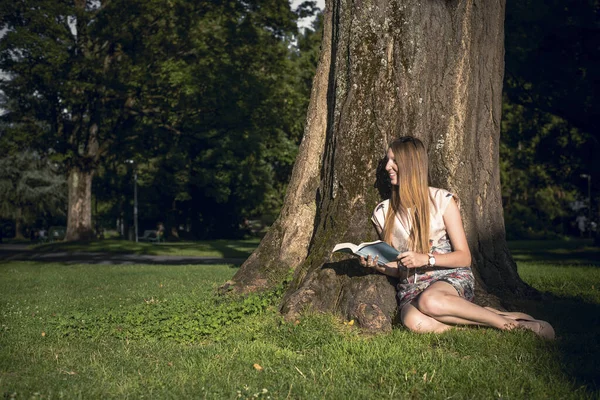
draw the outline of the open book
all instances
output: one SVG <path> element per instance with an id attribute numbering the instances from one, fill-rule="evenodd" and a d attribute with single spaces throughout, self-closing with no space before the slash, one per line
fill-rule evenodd
<path id="1" fill-rule="evenodd" d="M 339 243 L 333 248 L 333 252 L 341 252 L 348 253 L 367 258 L 369 255 L 373 258 L 379 255 L 378 262 L 379 264 L 383 265 L 395 260 L 401 252 L 392 247 L 387 243 L 380 240 L 372 242 L 368 242 L 357 245 L 350 243 Z"/>

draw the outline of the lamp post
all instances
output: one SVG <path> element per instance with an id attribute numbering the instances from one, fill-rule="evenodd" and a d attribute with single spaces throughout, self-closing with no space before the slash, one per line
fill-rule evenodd
<path id="1" fill-rule="evenodd" d="M 135 242 L 138 242 L 138 210 L 137 187 L 137 168 L 134 160 L 128 159 L 130 160 L 126 160 L 126 163 L 131 164 L 133 168 L 134 176 L 134 224 L 135 238 Z"/>
<path id="2" fill-rule="evenodd" d="M 588 232 L 588 237 L 591 237 L 592 234 L 591 229 L 591 204 L 592 206 L 591 199 L 591 175 L 589 174 L 581 174 L 580 177 L 583 178 L 587 178 L 588 184 L 588 227 L 589 225 Z"/>

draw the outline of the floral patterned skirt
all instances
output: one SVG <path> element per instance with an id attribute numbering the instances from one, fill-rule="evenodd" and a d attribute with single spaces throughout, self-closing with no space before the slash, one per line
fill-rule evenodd
<path id="1" fill-rule="evenodd" d="M 469 301 L 472 301 L 474 297 L 474 286 L 475 280 L 471 268 L 465 267 L 466 268 L 443 269 L 428 271 L 422 274 L 417 273 L 409 276 L 400 282 L 397 287 L 398 291 L 399 309 L 400 309 L 413 300 L 422 292 L 435 282 L 442 281 L 449 283 L 457 290 L 459 296 L 464 298 Z M 417 279 L 415 284 L 415 274 Z"/>

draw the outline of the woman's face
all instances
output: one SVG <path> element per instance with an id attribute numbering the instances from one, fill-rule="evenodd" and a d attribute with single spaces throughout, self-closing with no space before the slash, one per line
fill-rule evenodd
<path id="1" fill-rule="evenodd" d="M 394 154 L 391 148 L 389 150 L 388 148 L 387 156 L 388 160 L 386 165 L 385 168 L 388 173 L 390 177 L 391 183 L 393 185 L 398 185 L 398 175 L 397 177 L 398 170 L 398 166 L 394 157 Z"/>

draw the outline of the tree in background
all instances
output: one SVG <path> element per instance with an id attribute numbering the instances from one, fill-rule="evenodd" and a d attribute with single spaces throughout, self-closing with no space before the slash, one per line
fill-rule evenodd
<path id="1" fill-rule="evenodd" d="M 241 217 L 273 211 L 279 206 L 302 130 L 305 101 L 298 87 L 298 64 L 294 62 L 290 46 L 296 36 L 296 17 L 315 11 L 312 2 L 306 2 L 294 13 L 287 2 L 272 0 L 246 2 L 240 1 L 123 1 L 58 3 L 45 0 L 30 0 L 22 2 L 4 2 L 0 7 L 0 24 L 8 29 L 0 41 L 0 68 L 8 74 L 0 81 L 0 89 L 5 95 L 3 140 L 20 151 L 30 147 L 42 153 L 49 153 L 66 168 L 69 179 L 69 196 L 67 241 L 93 237 L 92 217 L 92 178 L 99 170 L 107 172 L 112 168 L 114 179 L 124 160 L 133 159 L 149 171 L 147 200 L 174 216 L 173 224 L 187 223 L 201 236 L 210 234 L 225 236 L 234 234 Z M 12 130 L 14 124 L 29 125 L 27 130 Z"/>
<path id="2" fill-rule="evenodd" d="M 168 58 L 149 81 L 156 86 L 154 102 L 166 102 L 152 107 L 161 111 L 176 132 L 160 143 L 149 157 L 139 157 L 132 151 L 127 157 L 137 158 L 140 169 L 140 196 L 146 204 L 140 204 L 140 213 L 166 222 L 168 234 L 182 225 L 197 238 L 232 237 L 242 234 L 238 226 L 243 219 L 275 214 L 279 209 L 302 132 L 308 94 L 301 76 L 314 74 L 315 65 L 300 64 L 304 50 L 297 50 L 292 46 L 296 36 L 296 20 L 299 14 L 291 12 L 285 2 L 269 1 L 255 7 L 241 2 L 217 3 L 183 31 L 184 37 L 168 41 L 180 43 L 183 48 L 196 49 L 183 56 Z"/>
<path id="3" fill-rule="evenodd" d="M 57 164 L 33 151 L 27 151 L 0 158 L 0 218 L 15 220 L 15 237 L 23 240 L 23 229 L 26 224 L 31 224 L 42 217 L 50 221 L 53 216 L 64 216 L 66 211 L 67 183 L 65 177 L 60 172 Z"/>
<path id="4" fill-rule="evenodd" d="M 131 32 L 133 26 L 144 27 L 150 25 L 157 13 L 144 13 L 150 6 L 140 10 L 141 2 L 88 2 L 81 0 L 70 2 L 56 2 L 44 0 L 29 0 L 22 2 L 3 2 L 0 11 L 2 26 L 8 29 L 0 43 L 0 69 L 8 74 L 0 81 L 0 88 L 9 100 L 2 105 L 9 111 L 2 117 L 8 124 L 2 136 L 15 142 L 20 149 L 29 146 L 44 154 L 50 154 L 65 167 L 68 178 L 68 209 L 67 240 L 89 239 L 94 236 L 91 218 L 91 191 L 93 175 L 117 138 L 137 133 L 131 127 L 130 108 L 135 102 L 139 80 L 135 68 L 135 56 L 142 38 Z M 16 131 L 10 127 L 16 124 L 29 124 L 31 129 Z M 135 33 L 142 33 L 141 28 Z"/>
<path id="5" fill-rule="evenodd" d="M 192 232 L 198 237 L 230 237 L 236 235 L 242 218 L 271 212 L 279 206 L 279 194 L 283 189 L 294 158 L 302 126 L 302 102 L 297 90 L 297 68 L 291 59 L 289 47 L 296 30 L 295 15 L 283 1 L 269 1 L 255 7 L 247 7 L 241 2 L 225 3 L 208 13 L 187 30 L 186 37 L 198 48 L 197 52 L 173 65 L 171 75 L 178 76 L 178 81 L 171 84 L 171 90 L 176 89 L 177 96 L 171 96 L 171 101 L 177 102 L 172 109 L 188 114 L 174 117 L 179 134 L 172 141 L 163 154 L 151 163 L 156 172 L 151 186 L 168 195 L 152 196 L 169 211 L 170 223 L 189 225 Z"/>

